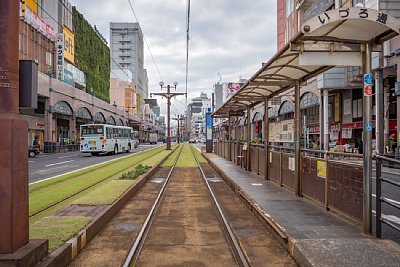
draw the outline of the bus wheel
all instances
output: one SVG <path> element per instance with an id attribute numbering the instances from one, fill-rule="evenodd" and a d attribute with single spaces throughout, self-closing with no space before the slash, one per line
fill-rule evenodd
<path id="1" fill-rule="evenodd" d="M 126 153 L 130 153 L 131 149 L 131 144 L 128 144 L 128 150 L 126 150 Z"/>
<path id="2" fill-rule="evenodd" d="M 115 145 L 113 154 L 116 155 L 118 152 L 118 147 L 119 146 Z"/>

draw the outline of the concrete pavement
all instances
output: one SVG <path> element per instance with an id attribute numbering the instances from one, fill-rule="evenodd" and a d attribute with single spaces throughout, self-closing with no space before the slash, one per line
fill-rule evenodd
<path id="1" fill-rule="evenodd" d="M 325 211 L 303 198 L 296 198 L 294 194 L 259 176 L 248 172 L 231 162 L 214 154 L 204 154 L 217 171 L 242 194 L 257 207 L 259 207 L 269 220 L 274 229 L 282 232 L 287 238 L 288 249 L 296 261 L 302 266 L 399 266 L 400 258 L 400 245 L 388 240 L 380 240 L 368 235 L 364 235 L 360 226 L 355 225 L 331 213 Z"/>

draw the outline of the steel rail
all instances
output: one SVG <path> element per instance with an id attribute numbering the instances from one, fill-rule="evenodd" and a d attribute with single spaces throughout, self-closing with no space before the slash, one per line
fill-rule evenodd
<path id="1" fill-rule="evenodd" d="M 157 209 L 160 203 L 173 171 L 177 163 L 183 149 L 183 144 L 170 170 L 162 188 L 161 189 L 149 213 L 146 218 L 140 231 L 124 262 L 123 267 L 127 267 L 132 266 L 133 261 L 137 262 L 146 237 L 151 225 L 153 220 L 155 216 L 156 209 Z M 172 156 L 172 152 L 168 157 Z"/>
<path id="2" fill-rule="evenodd" d="M 232 229 L 229 224 L 223 212 L 221 207 L 218 202 L 213 191 L 201 166 L 194 152 L 193 153 L 194 146 L 192 146 L 191 151 L 194 158 L 201 173 L 209 192 L 218 211 L 218 214 L 220 218 L 221 218 L 223 223 L 222 226 L 226 233 L 226 236 L 230 244 L 236 259 L 240 267 L 247 267 L 251 265 L 246 257 L 244 252 L 239 243 L 239 242 L 234 234 Z"/>
<path id="3" fill-rule="evenodd" d="M 39 214 L 72 198 L 86 191 L 118 174 L 123 172 L 131 168 L 133 166 L 126 168 L 123 169 L 119 172 L 108 176 L 83 188 L 49 205 L 37 211 L 36 211 L 29 215 L 29 219 Z M 48 188 L 51 189 L 51 185 L 55 185 L 71 179 L 75 179 L 81 175 L 77 175 L 71 177 L 67 179 L 58 181 L 50 185 L 43 187 L 44 188 Z M 110 162 L 105 165 L 100 167 L 101 168 L 109 167 L 111 165 L 115 163 L 117 163 L 119 158 L 117 158 L 114 162 Z M 134 166 L 139 164 L 148 159 L 149 158 L 146 158 L 136 163 Z M 95 169 L 93 170 L 83 174 L 85 174 L 85 175 L 94 171 L 96 171 L 100 169 Z M 40 190 L 42 188 L 38 188 L 38 189 L 32 191 L 32 192 Z M 134 156 L 138 154 L 136 154 L 132 154 L 134 155 L 130 155 L 127 157 Z M 151 157 L 157 156 L 159 154 L 156 154 Z M 125 158 L 120 158 L 123 159 L 127 159 Z M 139 151 L 139 153 L 141 152 L 143 151 Z M 145 150 L 148 151 L 150 150 Z"/>

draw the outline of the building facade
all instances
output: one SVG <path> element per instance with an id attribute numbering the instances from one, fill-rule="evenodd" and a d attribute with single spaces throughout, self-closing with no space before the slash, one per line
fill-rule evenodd
<path id="1" fill-rule="evenodd" d="M 148 99 L 148 81 L 147 72 L 144 68 L 144 53 L 143 34 L 139 24 L 138 23 L 110 22 L 110 29 L 111 67 L 113 69 L 125 69 L 131 71 L 133 80 L 137 87 L 137 106 L 139 115 L 143 115 L 144 99 Z"/>
<path id="2" fill-rule="evenodd" d="M 109 89 L 110 85 L 109 76 L 109 50 L 106 43 L 78 12 L 66 1 L 52 1 L 48 0 L 34 1 L 21 1 L 19 36 L 20 41 L 19 52 L 20 60 L 33 61 L 38 68 L 37 81 L 33 79 L 30 93 L 38 97 L 28 106 L 20 107 L 20 116 L 29 122 L 28 139 L 29 145 L 33 145 L 46 152 L 56 145 L 78 144 L 80 139 L 79 125 L 90 123 L 106 123 L 120 125 L 128 125 L 140 121 L 137 117 L 109 103 Z M 79 44 L 86 38 L 90 38 L 98 47 L 97 51 L 105 51 L 98 55 L 94 61 L 87 56 L 87 50 Z M 99 63 L 108 74 L 96 80 L 90 71 L 83 71 L 78 68 L 79 64 L 75 64 L 78 56 L 80 64 L 85 62 L 88 68 L 96 69 Z M 106 64 L 100 61 L 105 55 L 107 59 Z M 86 34 L 81 34 L 80 29 L 85 29 Z"/>
<path id="3" fill-rule="evenodd" d="M 323 130 L 321 126 L 323 121 L 322 105 L 328 105 L 327 119 L 329 120 L 329 146 L 342 145 L 348 143 L 354 146 L 362 142 L 362 134 L 363 130 L 362 115 L 363 110 L 362 105 L 363 94 L 362 71 L 360 67 L 345 66 L 347 67 L 337 67 L 321 74 L 311 81 L 307 81 L 307 86 L 301 87 L 302 98 L 301 102 L 302 116 L 302 135 L 305 145 L 317 142 L 323 144 Z M 278 50 L 287 44 L 299 31 L 299 26 L 308 19 L 324 11 L 340 7 L 349 7 L 356 6 L 377 9 L 398 18 L 400 14 L 400 1 L 355 0 L 351 1 L 318 0 L 302 1 L 289 0 L 283 1 L 277 0 L 278 24 L 278 37 L 277 42 Z M 396 53 L 400 47 L 399 36 L 385 43 L 383 55 L 374 52 L 373 69 L 384 67 L 385 113 L 385 142 L 390 139 L 397 140 L 400 133 L 397 129 L 400 108 L 396 107 L 397 97 L 395 89 L 400 77 L 399 57 Z M 270 112 L 277 118 L 270 118 L 273 126 L 277 124 L 276 120 L 282 120 L 279 108 L 277 112 Z M 375 129 L 376 109 L 375 104 L 375 97 L 373 97 L 373 124 Z M 273 128 L 270 132 L 281 131 L 287 128 L 283 124 L 281 127 Z M 379 66 L 379 56 L 383 57 L 383 65 Z M 273 134 L 272 140 L 276 140 L 277 135 Z M 372 137 L 375 139 L 375 130 Z M 325 104 L 323 97 L 325 92 Z"/>

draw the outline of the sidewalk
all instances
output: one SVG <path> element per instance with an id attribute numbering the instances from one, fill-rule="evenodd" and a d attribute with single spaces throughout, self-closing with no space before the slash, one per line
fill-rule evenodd
<path id="1" fill-rule="evenodd" d="M 273 228 L 278 228 L 287 238 L 288 250 L 300 266 L 400 266 L 400 245 L 388 240 L 380 240 L 368 235 L 364 235 L 361 228 L 331 213 L 327 212 L 303 198 L 298 198 L 292 193 L 270 181 L 265 180 L 260 176 L 248 172 L 231 162 L 215 154 L 203 154 L 213 166 L 224 178 L 235 186 L 237 190 L 245 194 L 255 205 L 260 207 L 267 218 L 269 217 Z"/>

